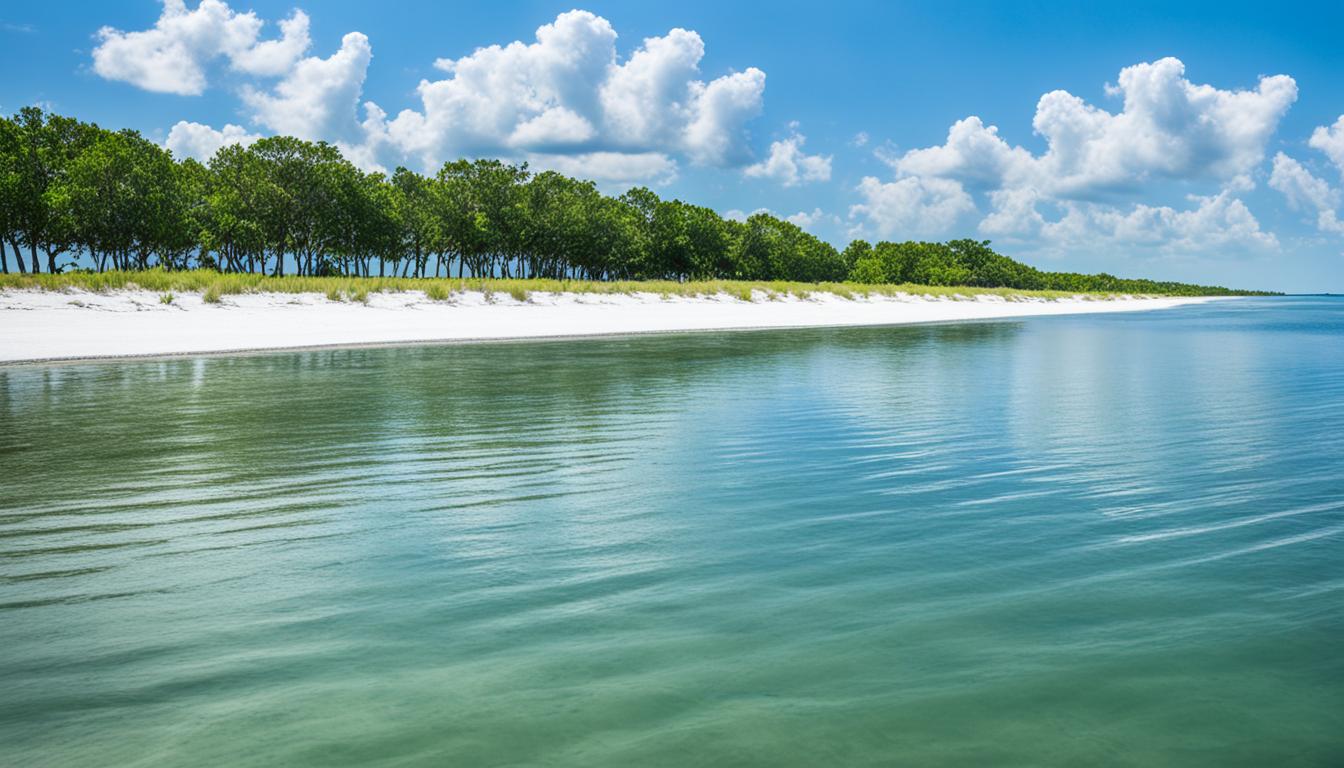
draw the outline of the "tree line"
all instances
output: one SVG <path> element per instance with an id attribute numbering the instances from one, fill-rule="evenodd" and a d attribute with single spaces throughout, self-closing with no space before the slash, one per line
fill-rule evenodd
<path id="1" fill-rule="evenodd" d="M 392 174 L 362 172 L 330 144 L 282 136 L 222 148 L 206 163 L 181 159 L 131 130 L 114 131 L 30 106 L 0 121 L 0 269 L 22 271 L 192 269 L 285 275 L 517 277 L 601 280 L 684 280 L 721 279 L 924 284 L 1080 291 L 1186 294 L 1228 293 L 1224 288 L 1036 270 L 993 251 L 988 241 L 850 243 L 843 252 L 787 221 L 762 212 L 741 221 L 724 218 L 710 208 L 666 199 L 641 186 L 614 197 L 602 194 L 593 182 L 490 159 L 448 161 L 431 176 L 398 167 Z"/>

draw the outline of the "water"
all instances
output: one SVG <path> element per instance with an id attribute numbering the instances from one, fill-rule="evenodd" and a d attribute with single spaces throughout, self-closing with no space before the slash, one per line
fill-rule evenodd
<path id="1" fill-rule="evenodd" d="M 47 765 L 646 765 L 1340 765 L 1344 752 L 1344 299 L 1271 298 L 1147 313 L 928 327 L 739 333 L 576 342 L 366 350 L 0 369 L 0 765 Z"/>

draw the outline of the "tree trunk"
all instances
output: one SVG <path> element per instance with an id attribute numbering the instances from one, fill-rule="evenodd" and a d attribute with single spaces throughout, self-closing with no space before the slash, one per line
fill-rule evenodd
<path id="1" fill-rule="evenodd" d="M 3 240 L 0 240 L 0 273 L 8 274 L 9 270 L 7 260 L 7 252 Z"/>
<path id="2" fill-rule="evenodd" d="M 22 253 L 17 241 L 11 238 L 10 243 L 11 249 L 13 250 L 15 258 L 20 274 L 26 274 L 27 270 Z"/>
<path id="3" fill-rule="evenodd" d="M 40 263 L 37 254 L 37 246 L 35 242 L 30 241 L 30 250 L 31 270 L 34 275 L 40 273 Z"/>

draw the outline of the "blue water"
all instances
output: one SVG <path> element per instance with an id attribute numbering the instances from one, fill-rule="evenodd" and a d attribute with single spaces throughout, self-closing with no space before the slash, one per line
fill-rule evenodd
<path id="1" fill-rule="evenodd" d="M 1291 297 L 1220 302 L 1165 311 L 940 326 L 706 334 L 589 341 L 339 351 L 0 369 L 0 765 L 76 765 L 680 765 L 1342 765 L 1344 754 L 1344 299 Z"/>

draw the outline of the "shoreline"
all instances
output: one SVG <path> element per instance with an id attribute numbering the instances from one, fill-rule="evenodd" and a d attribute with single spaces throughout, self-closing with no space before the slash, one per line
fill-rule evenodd
<path id="1" fill-rule="evenodd" d="M 254 293 L 225 296 L 220 303 L 205 303 L 200 294 L 183 294 L 164 304 L 158 292 L 128 290 L 104 292 L 13 290 L 0 292 L 0 366 L 11 366 L 199 356 L 244 355 L 317 350 L 604 338 L 653 334 L 969 322 L 1055 315 L 1158 310 L 1216 300 L 1224 297 L 1006 298 L 989 294 L 956 298 L 909 295 L 843 297 L 820 293 L 807 297 L 762 295 L 751 302 L 727 295 L 687 297 L 652 294 L 533 294 L 526 301 L 474 292 L 455 294 L 450 301 L 435 301 L 418 291 L 370 294 L 367 303 L 331 300 L 321 294 Z"/>

